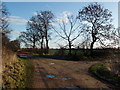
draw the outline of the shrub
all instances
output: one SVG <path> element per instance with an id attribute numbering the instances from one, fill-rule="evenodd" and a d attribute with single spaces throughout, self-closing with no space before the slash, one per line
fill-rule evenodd
<path id="1" fill-rule="evenodd" d="M 106 66 L 104 65 L 106 64 L 96 64 L 92 66 L 91 66 L 89 70 L 90 72 L 91 73 L 97 77 L 112 84 L 116 86 L 119 86 L 120 84 L 120 76 L 119 75 L 112 72 L 108 70 Z"/>

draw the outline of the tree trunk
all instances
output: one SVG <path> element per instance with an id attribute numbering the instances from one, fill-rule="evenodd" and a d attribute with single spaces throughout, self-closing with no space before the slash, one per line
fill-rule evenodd
<path id="1" fill-rule="evenodd" d="M 44 38 L 42 37 L 41 45 L 41 49 L 43 49 L 43 42 Z"/>
<path id="2" fill-rule="evenodd" d="M 43 46 L 43 39 L 42 37 L 41 46 L 41 53 L 43 54 L 44 53 Z"/>
<path id="3" fill-rule="evenodd" d="M 35 48 L 35 42 L 33 42 L 33 48 Z"/>
<path id="4" fill-rule="evenodd" d="M 94 41 L 91 43 L 90 50 L 90 55 L 93 56 L 93 47 L 95 42 Z"/>
<path id="5" fill-rule="evenodd" d="M 46 37 L 46 52 L 48 55 L 49 51 L 48 40 Z"/>
<path id="6" fill-rule="evenodd" d="M 71 42 L 69 40 L 69 55 L 71 55 Z"/>
<path id="7" fill-rule="evenodd" d="M 45 33 L 46 45 L 46 53 L 47 55 L 49 51 L 48 40 L 48 32 L 46 24 L 45 27 Z"/>
<path id="8" fill-rule="evenodd" d="M 91 43 L 90 50 L 90 55 L 93 56 L 93 48 L 95 41 L 96 43 L 97 38 L 95 37 L 93 37 L 93 42 Z"/>
<path id="9" fill-rule="evenodd" d="M 35 36 L 33 34 L 33 48 L 35 48 L 36 41 L 35 40 Z"/>
<path id="10" fill-rule="evenodd" d="M 41 50 L 43 50 L 43 40 L 41 43 Z"/>
<path id="11" fill-rule="evenodd" d="M 97 39 L 96 35 L 93 30 L 94 30 L 94 27 L 92 27 L 93 31 L 92 29 L 92 42 L 90 48 L 90 55 L 93 56 L 93 49 L 94 43 L 95 43 Z M 94 26 L 94 25 L 93 24 L 93 26 Z"/>

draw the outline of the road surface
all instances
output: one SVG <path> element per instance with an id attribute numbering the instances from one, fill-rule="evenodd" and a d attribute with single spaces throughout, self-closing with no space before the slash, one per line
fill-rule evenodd
<path id="1" fill-rule="evenodd" d="M 104 83 L 98 80 L 91 76 L 88 72 L 88 68 L 92 65 L 96 63 L 98 63 L 98 61 L 91 61 L 90 63 L 90 61 L 86 63 L 87 62 L 81 61 L 70 61 L 60 60 L 44 58 L 39 58 L 35 59 L 30 59 L 33 61 L 34 67 L 34 73 L 32 81 L 33 88 L 109 88 L 107 87 L 109 86 Z"/>

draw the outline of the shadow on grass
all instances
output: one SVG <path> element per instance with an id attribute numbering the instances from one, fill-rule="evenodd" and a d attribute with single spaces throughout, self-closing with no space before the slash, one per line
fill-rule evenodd
<path id="1" fill-rule="evenodd" d="M 115 89 L 119 89 L 120 90 L 120 85 L 119 87 L 120 83 L 120 76 L 117 74 L 113 72 L 109 71 L 105 64 L 95 64 L 91 66 L 88 71 L 91 76 L 103 82 L 104 83 L 109 84 L 109 87 Z"/>
<path id="2" fill-rule="evenodd" d="M 56 53 L 48 55 L 44 55 L 36 54 L 38 55 L 34 54 L 35 55 L 28 53 L 24 54 L 26 53 L 18 53 L 18 56 L 21 58 L 25 58 L 23 59 L 30 58 L 30 59 L 43 58 L 56 59 L 60 60 L 73 61 L 102 61 L 106 59 L 111 56 L 111 58 L 114 54 L 112 50 L 108 51 L 110 50 L 94 50 L 93 55 L 92 57 L 89 52 L 91 51 L 88 50 L 86 51 L 83 52 L 83 51 L 76 52 L 78 53 L 73 53 L 70 55 L 69 55 L 65 53 Z"/>
<path id="3" fill-rule="evenodd" d="M 18 55 L 19 58 L 28 59 L 34 59 L 43 58 L 56 59 L 61 60 L 74 61 L 81 61 L 81 59 L 77 57 L 73 56 L 69 56 L 69 55 L 64 56 L 52 55 L 22 55 L 24 56 Z"/>
<path id="4" fill-rule="evenodd" d="M 24 59 L 28 58 L 33 59 L 40 58 L 44 58 L 57 59 L 61 60 L 74 61 L 105 61 L 103 60 L 108 59 L 112 58 L 110 59 L 114 58 L 112 59 L 116 58 L 116 55 L 119 54 L 120 54 L 120 52 L 117 51 L 119 50 L 107 49 L 94 49 L 93 52 L 93 56 L 90 55 L 90 51 L 89 49 L 83 50 L 82 49 L 78 50 L 79 49 L 75 50 L 73 48 L 71 55 L 68 55 L 68 50 L 67 49 L 63 50 L 50 50 L 49 55 L 43 55 L 43 52 L 42 54 L 38 53 L 34 53 L 29 51 L 30 52 L 24 52 L 26 51 L 20 52 L 17 53 L 20 58 L 24 58 Z"/>

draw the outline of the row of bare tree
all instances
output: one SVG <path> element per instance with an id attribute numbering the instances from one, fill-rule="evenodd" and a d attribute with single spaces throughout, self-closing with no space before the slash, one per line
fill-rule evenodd
<path id="1" fill-rule="evenodd" d="M 112 22 L 112 16 L 111 12 L 107 9 L 106 9 L 101 5 L 97 3 L 92 3 L 78 11 L 78 15 L 74 16 L 75 15 L 67 15 L 67 22 L 63 18 L 61 21 L 57 22 L 55 17 L 53 13 L 50 11 L 43 11 L 37 12 L 37 14 L 36 15 L 31 17 L 27 24 L 27 28 L 25 32 L 22 32 L 20 36 L 19 37 L 21 42 L 25 44 L 27 48 L 29 46 L 34 48 L 41 47 L 41 49 L 46 49 L 46 53 L 48 53 L 49 47 L 49 42 L 50 38 L 52 35 L 50 34 L 50 30 L 52 30 L 57 33 L 59 37 L 60 37 L 64 40 L 67 41 L 67 45 L 69 49 L 69 54 L 71 54 L 71 50 L 73 45 L 74 47 L 74 42 L 75 40 L 79 40 L 78 37 L 83 37 L 84 39 L 82 43 L 80 44 L 91 49 L 91 55 L 93 50 L 94 45 L 96 42 L 100 44 L 102 46 L 106 46 L 111 45 L 110 42 L 115 44 L 119 42 L 120 36 L 120 29 L 115 29 L 113 25 L 111 24 Z M 7 33 L 11 32 L 10 31 L 8 28 L 9 25 L 7 19 L 6 19 L 9 13 L 8 12 L 4 5 L 1 2 L 0 7 L 2 7 L 0 10 L 2 12 L 2 16 L 0 18 L 1 23 L 0 26 L 0 32 L 2 35 L 4 46 L 7 40 L 8 40 L 9 43 L 9 38 L 7 38 Z M 59 31 L 57 26 L 57 28 L 56 28 L 54 24 L 58 24 L 59 28 Z M 109 42 L 109 44 L 108 45 L 105 43 Z M 17 42 L 16 40 L 15 42 Z"/>
<path id="2" fill-rule="evenodd" d="M 49 34 L 49 30 L 52 29 L 64 40 L 66 40 L 68 43 L 69 50 L 69 54 L 71 54 L 71 49 L 74 43 L 73 43 L 77 38 L 81 36 L 85 39 L 83 43 L 81 44 L 85 43 L 86 45 L 90 45 L 91 53 L 92 54 L 93 49 L 95 42 L 99 42 L 102 45 L 107 46 L 106 41 L 108 40 L 112 41 L 114 37 L 114 41 L 115 39 L 114 35 L 115 36 L 119 37 L 117 33 L 116 33 L 113 25 L 111 24 L 112 20 L 112 16 L 111 12 L 107 9 L 103 8 L 103 6 L 97 3 L 92 3 L 80 10 L 79 11 L 77 16 L 75 17 L 72 15 L 67 15 L 67 23 L 64 19 L 58 22 L 55 21 L 54 14 L 50 11 L 45 11 L 37 12 L 37 15 L 33 16 L 28 22 L 27 26 L 27 30 L 26 32 L 22 32 L 22 34 L 20 37 L 23 42 L 27 44 L 25 45 L 32 45 L 33 49 L 34 48 L 38 45 L 39 47 L 39 43 L 41 45 L 41 49 L 46 48 L 48 51 L 49 47 L 48 44 L 49 38 L 51 35 Z M 59 29 L 61 30 L 56 29 L 54 25 L 53 27 L 53 23 L 58 23 Z"/>
<path id="3" fill-rule="evenodd" d="M 45 48 L 47 50 L 46 53 L 48 53 L 49 45 L 48 47 L 49 35 L 49 30 L 50 30 L 52 25 L 51 25 L 53 17 L 54 17 L 53 13 L 50 11 L 40 11 L 42 12 L 37 12 L 37 15 L 32 17 L 28 22 L 27 25 L 27 30 L 26 32 L 22 32 L 22 35 L 20 37 L 21 41 L 25 43 L 26 46 L 28 46 L 28 45 L 33 47 L 34 48 L 38 47 L 36 46 L 41 46 L 41 49 Z"/>

